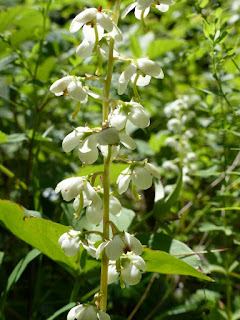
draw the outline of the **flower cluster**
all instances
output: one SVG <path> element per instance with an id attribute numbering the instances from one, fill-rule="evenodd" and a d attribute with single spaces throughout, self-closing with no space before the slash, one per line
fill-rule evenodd
<path id="1" fill-rule="evenodd" d="M 89 97 L 103 101 L 103 113 L 102 126 L 93 128 L 89 125 L 78 126 L 63 139 L 62 146 L 64 152 L 70 152 L 77 148 L 79 160 L 85 165 L 94 163 L 100 159 L 104 158 L 104 171 L 90 174 L 89 176 L 67 178 L 56 185 L 55 193 L 61 193 L 65 201 L 73 201 L 74 216 L 78 220 L 84 213 L 89 224 L 94 226 L 89 230 L 79 231 L 71 229 L 60 237 L 58 242 L 66 255 L 70 257 L 80 253 L 80 247 L 84 248 L 91 257 L 98 259 L 102 256 L 102 260 L 108 259 L 101 263 L 108 275 L 108 279 L 102 280 L 110 284 L 119 279 L 121 286 L 137 284 L 146 270 L 146 264 L 140 256 L 143 250 L 141 242 L 134 236 L 125 231 L 120 231 L 110 218 L 114 216 L 119 216 L 123 210 L 116 194 L 121 195 L 126 192 L 131 182 L 134 195 L 136 195 L 135 187 L 141 190 L 146 190 L 152 186 L 153 178 L 160 179 L 160 171 L 146 160 L 133 161 L 119 156 L 122 146 L 130 150 L 136 149 L 136 142 L 126 133 L 126 127 L 128 122 L 141 129 L 147 128 L 150 124 L 150 116 L 140 101 L 136 86 L 142 87 L 148 85 L 152 77 L 159 79 L 164 79 L 164 73 L 159 63 L 145 58 L 134 59 L 130 57 L 121 57 L 114 47 L 115 41 L 123 41 L 123 36 L 117 24 L 119 14 L 120 0 L 117 0 L 115 12 L 98 8 L 88 8 L 79 13 L 70 24 L 70 32 L 74 33 L 82 29 L 83 40 L 76 49 L 77 56 L 82 59 L 88 58 L 95 54 L 98 58 L 99 63 L 95 75 L 88 75 L 82 76 L 68 75 L 54 82 L 49 90 L 57 96 L 66 95 L 79 104 L 74 114 L 74 118 L 81 103 L 87 103 Z M 106 310 L 106 294 L 102 288 L 96 298 L 90 303 L 77 305 L 68 312 L 67 320 L 83 319 L 90 320 L 110 320 L 109 315 L 101 310 Z M 143 20 L 147 15 L 152 7 L 164 13 L 173 4 L 172 0 L 157 1 L 153 0 L 136 0 L 122 12 L 122 19 L 134 8 L 137 19 Z M 110 99 L 109 95 L 114 61 L 121 61 L 129 63 L 119 76 L 117 92 L 120 97 L 125 93 L 131 80 L 133 86 L 134 96 L 129 102 L 114 98 Z M 109 179 L 111 162 L 115 160 L 122 161 L 129 164 L 117 178 L 115 188 L 111 192 Z M 88 80 L 101 82 L 104 86 L 102 95 L 96 93 L 85 84 Z M 109 64 L 106 78 L 100 77 L 102 70 L 102 58 L 107 58 Z M 89 240 L 90 233 L 97 233 L 103 240 L 98 244 Z M 104 184 L 95 186 L 95 177 L 100 174 L 100 181 Z M 95 226 L 102 223 L 103 232 L 94 231 Z M 110 226 L 112 230 L 112 236 L 108 236 L 110 232 Z M 100 304 L 105 304 L 105 306 L 99 309 Z M 177 124 L 168 124 L 176 128 Z"/>
<path id="2" fill-rule="evenodd" d="M 180 159 L 181 157 L 182 161 L 181 165 L 183 177 L 182 180 L 184 185 L 191 185 L 193 182 L 191 176 L 197 169 L 197 163 L 198 157 L 196 153 L 192 150 L 191 144 L 191 140 L 195 135 L 195 130 L 193 127 L 193 125 L 196 120 L 196 115 L 194 109 L 195 104 L 199 102 L 198 96 L 193 96 L 190 98 L 187 96 L 183 96 L 183 97 L 174 101 L 170 103 L 164 108 L 164 112 L 165 116 L 169 119 L 167 123 L 167 127 L 169 131 L 169 137 L 167 137 L 165 141 L 165 145 L 171 148 L 180 155 L 173 160 L 167 160 L 162 163 L 163 173 L 167 178 L 171 178 L 177 175 L 180 171 L 179 167 Z M 165 188 L 166 193 L 170 193 L 173 189 L 173 185 L 167 185 Z"/>

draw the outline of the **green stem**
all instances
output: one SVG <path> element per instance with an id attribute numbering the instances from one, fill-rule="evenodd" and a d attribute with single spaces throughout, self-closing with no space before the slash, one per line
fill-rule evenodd
<path id="1" fill-rule="evenodd" d="M 112 147 L 108 146 L 108 156 L 104 160 L 103 188 L 104 189 L 103 200 L 103 239 L 109 239 L 109 207 L 110 185 L 110 175 L 111 153 L 111 148 Z M 107 101 L 103 101 L 103 113 L 102 118 L 104 123 L 108 120 L 109 106 L 109 96 L 112 79 L 113 70 L 114 62 L 113 54 L 114 44 L 114 39 L 111 37 L 109 47 L 108 67 L 107 76 L 104 85 L 103 94 Z M 108 259 L 105 253 L 105 250 L 103 250 L 102 258 L 101 271 L 101 280 L 100 289 L 102 296 L 100 303 L 100 309 L 105 312 L 107 308 L 107 293 L 108 285 L 107 281 L 108 275 Z M 121 0 L 116 0 L 115 9 L 113 18 L 113 22 L 117 24 L 120 11 Z"/>

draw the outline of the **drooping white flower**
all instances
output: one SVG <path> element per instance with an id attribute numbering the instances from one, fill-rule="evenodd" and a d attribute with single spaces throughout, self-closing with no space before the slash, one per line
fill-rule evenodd
<path id="1" fill-rule="evenodd" d="M 122 13 L 122 14 L 121 18 L 124 19 L 128 13 L 134 9 L 135 9 L 135 17 L 139 20 L 141 20 L 143 10 L 144 19 L 147 16 L 150 11 L 150 6 L 154 7 L 161 12 L 165 12 L 168 11 L 170 5 L 172 5 L 175 3 L 171 0 L 162 0 L 159 2 L 160 1 L 150 0 L 139 0 L 129 5 Z"/>
<path id="2" fill-rule="evenodd" d="M 142 273 L 141 271 L 145 272 L 146 270 L 146 265 L 144 260 L 138 255 L 137 255 L 130 253 L 126 253 L 128 254 L 123 254 L 120 259 L 120 270 L 117 270 L 116 263 L 116 261 L 111 261 L 109 262 L 108 273 L 108 284 L 110 284 L 117 280 L 121 274 L 122 279 L 126 284 L 131 285 L 135 285 L 139 283 L 142 277 Z"/>
<path id="3" fill-rule="evenodd" d="M 148 114 L 142 105 L 136 102 L 129 102 L 119 106 L 110 114 L 109 119 L 110 125 L 114 127 L 118 130 L 120 130 L 124 129 L 127 121 L 128 120 L 138 127 L 141 128 L 146 128 L 150 123 L 149 115 Z"/>
<path id="4" fill-rule="evenodd" d="M 63 180 L 59 183 L 58 184 L 55 189 L 55 192 L 58 193 L 61 191 L 62 196 L 65 201 L 70 201 L 74 198 L 81 192 L 83 191 L 85 182 L 83 181 L 85 180 L 80 177 L 74 177 Z"/>
<path id="5" fill-rule="evenodd" d="M 79 102 L 86 103 L 88 100 L 88 96 L 87 91 L 84 87 L 83 89 L 82 82 L 77 78 L 79 77 L 71 76 L 66 76 L 56 81 L 51 85 L 50 90 L 53 93 L 57 96 L 60 96 L 66 93 L 68 93 L 71 98 L 76 101 L 81 101 Z"/>
<path id="6" fill-rule="evenodd" d="M 99 153 L 98 149 L 102 150 L 105 157 L 108 152 L 108 145 L 112 146 L 113 153 L 112 158 L 116 157 L 119 151 L 118 145 L 114 146 L 114 144 L 122 143 L 126 148 L 133 150 L 136 148 L 136 142 L 129 136 L 123 132 L 118 133 L 115 127 L 110 127 L 102 130 L 102 132 L 100 128 L 96 128 L 95 131 L 87 127 L 79 127 L 75 129 L 64 138 L 62 145 L 64 151 L 69 152 L 78 146 L 78 156 L 80 160 L 84 163 L 91 164 L 95 162 L 98 158 Z"/>
<path id="7" fill-rule="evenodd" d="M 133 82 L 135 81 L 135 77 L 139 77 L 137 79 L 136 85 L 139 86 L 144 86 L 148 85 L 152 77 L 159 79 L 163 79 L 164 75 L 162 70 L 158 63 L 155 62 L 151 60 L 145 58 L 141 58 L 136 60 L 136 62 L 132 62 L 122 73 L 120 76 L 119 80 L 118 89 L 118 94 L 120 95 L 124 93 L 130 80 Z"/>
<path id="8" fill-rule="evenodd" d="M 92 187 L 89 182 L 87 182 L 84 187 L 83 194 L 83 203 L 80 204 L 80 196 L 76 197 L 73 203 L 73 207 L 76 212 L 81 204 L 81 208 L 86 208 L 86 217 L 89 223 L 91 223 L 95 225 L 99 224 L 102 220 L 103 218 L 103 203 L 102 198 L 99 194 L 103 194 L 103 189 L 99 187 L 95 188 Z M 115 216 L 119 216 L 122 212 L 122 208 L 121 204 L 117 198 L 111 195 L 110 194 L 109 201 L 109 213 Z"/>
<path id="9" fill-rule="evenodd" d="M 58 243 L 64 251 L 65 255 L 69 256 L 70 257 L 75 255 L 79 250 L 81 245 L 86 249 L 91 256 L 95 258 L 96 256 L 96 249 L 93 244 L 93 243 L 88 241 L 82 237 L 80 236 L 82 235 L 80 231 L 70 230 L 71 231 L 65 233 L 61 235 L 58 241 Z"/>
<path id="10" fill-rule="evenodd" d="M 102 12 L 102 10 L 100 6 L 99 9 L 94 8 L 90 8 L 86 9 L 77 15 L 73 20 L 70 26 L 70 32 L 72 33 L 76 32 L 81 28 L 87 26 L 91 26 L 84 30 L 84 35 L 85 39 L 91 42 L 95 42 L 95 38 L 93 41 L 93 33 L 95 33 L 94 29 L 95 25 L 97 27 L 98 37 L 99 41 L 102 38 L 103 34 L 103 30 L 107 30 L 110 35 L 111 36 L 117 41 L 122 41 L 122 36 L 121 32 L 117 26 L 107 14 Z M 91 28 L 92 30 L 89 29 Z"/>
<path id="11" fill-rule="evenodd" d="M 102 100 L 103 98 L 98 94 L 88 89 L 84 88 L 81 81 L 80 82 L 80 77 L 72 76 L 66 76 L 62 78 L 57 80 L 51 85 L 50 90 L 53 93 L 57 96 L 60 96 L 68 93 L 71 99 L 78 102 L 85 103 L 88 101 L 88 95 L 92 96 L 93 98 Z"/>
<path id="12" fill-rule="evenodd" d="M 80 305 L 73 307 L 69 312 L 67 316 L 67 320 L 110 320 L 110 316 L 106 313 L 100 310 L 95 306 L 90 304 L 80 304 Z"/>
<path id="13" fill-rule="evenodd" d="M 100 244 L 100 245 L 97 249 L 96 258 L 98 258 L 102 250 L 105 248 L 105 252 L 109 260 L 118 260 L 123 253 L 132 252 L 136 254 L 137 255 L 141 255 L 142 251 L 142 245 L 140 241 L 136 238 L 130 234 L 124 231 L 122 233 L 118 234 L 115 235 L 112 240 L 106 241 Z"/>
<path id="14" fill-rule="evenodd" d="M 80 240 L 79 236 L 80 232 L 79 231 L 71 230 L 70 231 L 61 235 L 58 241 L 58 243 L 64 251 L 65 255 L 69 256 L 69 257 L 73 256 L 79 251 L 80 245 Z"/>
<path id="15" fill-rule="evenodd" d="M 153 176 L 159 179 L 160 179 L 160 174 L 156 167 L 154 165 L 147 163 L 149 162 L 144 162 L 144 165 L 136 165 L 132 167 L 130 166 L 121 172 L 117 180 L 118 190 L 119 194 L 125 193 L 128 188 L 130 182 L 131 180 L 133 184 L 140 189 L 145 190 L 151 187 L 152 183 L 152 178 Z"/>

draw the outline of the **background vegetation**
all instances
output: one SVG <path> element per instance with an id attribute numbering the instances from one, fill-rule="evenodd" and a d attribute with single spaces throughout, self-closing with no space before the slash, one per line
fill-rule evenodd
<path id="1" fill-rule="evenodd" d="M 134 203 L 131 192 L 122 200 L 126 207 L 124 224 L 138 233 L 138 237 L 151 248 L 164 250 L 176 255 L 187 251 L 182 242 L 200 255 L 201 265 L 198 259 L 196 264 L 216 281 L 208 282 L 191 277 L 162 275 L 147 272 L 138 286 L 120 289 L 118 284 L 111 285 L 109 291 L 109 311 L 112 320 L 129 319 L 151 320 L 166 319 L 240 319 L 239 221 L 240 199 L 239 189 L 240 177 L 239 121 L 240 85 L 239 73 L 240 51 L 238 47 L 240 19 L 240 1 L 190 0 L 176 2 L 167 13 L 160 15 L 158 11 L 152 11 L 147 20 L 147 31 L 131 12 L 120 25 L 125 41 L 118 46 L 122 54 L 138 57 L 146 56 L 160 63 L 166 76 L 160 81 L 153 79 L 148 87 L 140 89 L 141 102 L 151 115 L 151 126 L 145 130 L 129 129 L 137 143 L 136 157 L 148 158 L 159 166 L 162 175 L 161 184 L 145 192 L 140 202 Z M 82 175 L 92 169 L 79 167 L 79 161 L 75 153 L 63 153 L 61 146 L 62 138 L 75 127 L 90 122 L 97 125 L 101 122 L 101 105 L 93 100 L 81 108 L 78 118 L 72 120 L 71 115 L 76 107 L 74 102 L 66 97 L 56 99 L 49 91 L 50 85 L 57 79 L 67 74 L 82 75 L 95 72 L 96 58 L 83 61 L 75 55 L 75 48 L 81 40 L 81 34 L 70 34 L 69 25 L 72 18 L 86 6 L 101 6 L 111 8 L 114 1 L 100 0 L 75 1 L 71 0 L 52 1 L 48 0 L 6 0 L 0 2 L 0 116 L 1 198 L 13 201 L 24 207 L 25 217 L 36 216 L 68 226 L 73 224 L 71 205 L 65 204 L 53 191 L 59 181 L 75 173 Z M 82 255 L 82 273 L 74 274 L 74 259 L 71 268 L 66 266 L 53 246 L 53 261 L 18 238 L 24 238 L 23 218 L 10 221 L 11 210 L 19 211 L 2 201 L 0 209 L 1 230 L 0 237 L 1 290 L 0 319 L 18 319 L 66 319 L 66 311 L 77 301 L 86 302 L 93 293 L 97 292 L 99 284 L 99 265 Z M 181 130 L 174 131 L 169 124 L 170 117 L 182 120 Z M 184 107 L 175 114 L 171 110 L 174 100 L 183 99 Z M 166 165 L 166 160 L 173 160 L 172 164 L 185 165 L 182 180 L 180 171 Z M 171 147 L 165 142 L 171 136 L 178 140 L 182 148 Z M 170 204 L 164 208 L 163 200 L 175 187 L 175 192 Z M 113 185 L 122 166 L 114 164 L 112 181 Z M 119 64 L 114 75 L 115 86 L 123 66 Z M 85 226 L 82 220 L 73 227 L 80 229 Z M 194 157 L 186 158 L 190 152 L 196 153 Z M 124 98 L 132 95 L 130 88 Z M 125 0 L 123 8 L 132 2 Z M 110 93 L 116 97 L 116 87 Z"/>

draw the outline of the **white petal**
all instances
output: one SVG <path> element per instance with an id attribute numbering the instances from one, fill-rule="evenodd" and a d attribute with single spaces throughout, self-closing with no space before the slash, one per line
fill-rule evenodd
<path id="1" fill-rule="evenodd" d="M 120 202 L 116 197 L 112 196 L 110 196 L 109 201 L 109 212 L 114 215 L 117 216 L 115 215 L 120 215 L 122 211 L 122 207 Z"/>
<path id="2" fill-rule="evenodd" d="M 129 285 L 135 285 L 139 283 L 142 277 L 140 270 L 134 265 L 127 262 L 124 268 L 121 273 L 123 281 Z"/>
<path id="3" fill-rule="evenodd" d="M 120 150 L 120 146 L 119 145 L 117 146 L 111 146 L 111 159 L 114 159 L 118 154 Z M 108 157 L 108 146 L 99 146 L 100 149 L 103 156 L 106 158 Z"/>
<path id="4" fill-rule="evenodd" d="M 131 64 L 124 70 L 120 76 L 119 81 L 121 83 L 125 83 L 125 82 L 130 80 L 133 75 L 136 71 L 137 70 L 137 66 L 136 65 L 132 63 L 133 64 Z"/>
<path id="5" fill-rule="evenodd" d="M 113 29 L 110 33 L 111 37 L 116 41 L 120 42 L 123 41 L 123 36 L 121 31 L 117 25 L 113 22 L 112 21 L 113 25 Z"/>
<path id="6" fill-rule="evenodd" d="M 148 114 L 142 106 L 140 107 L 138 107 L 132 108 L 131 112 L 128 118 L 133 124 L 140 128 L 145 128 L 149 126 L 150 122 L 149 116 Z"/>
<path id="7" fill-rule="evenodd" d="M 106 313 L 100 310 L 98 312 L 97 310 L 97 315 L 99 320 L 111 320 L 109 315 Z"/>
<path id="8" fill-rule="evenodd" d="M 138 255 L 133 254 L 128 257 L 132 260 L 132 265 L 133 263 L 136 267 L 144 272 L 146 271 L 146 264 L 143 258 Z"/>
<path id="9" fill-rule="evenodd" d="M 136 7 L 137 3 L 135 2 L 129 5 L 129 6 L 125 8 L 123 12 L 122 11 L 121 19 L 124 19 L 128 13 Z"/>
<path id="10" fill-rule="evenodd" d="M 120 111 L 120 112 L 116 109 L 113 113 L 109 118 L 109 123 L 110 121 L 111 126 L 115 127 L 116 129 L 120 131 L 120 130 L 124 129 L 127 120 L 127 116 L 125 112 L 124 111 Z"/>
<path id="11" fill-rule="evenodd" d="M 51 85 L 50 90 L 50 91 L 56 95 L 62 95 L 71 81 L 73 81 L 74 77 L 75 76 L 66 76 L 56 81 Z"/>
<path id="12" fill-rule="evenodd" d="M 163 79 L 164 75 L 162 70 L 158 63 L 155 62 L 151 60 L 144 58 L 140 58 L 142 59 L 138 59 L 137 62 L 139 69 L 143 71 L 146 74 L 159 79 Z"/>
<path id="13" fill-rule="evenodd" d="M 82 244 L 84 248 L 85 249 L 86 249 L 89 254 L 90 255 L 94 258 L 96 258 L 96 248 L 94 246 L 90 245 L 85 245 L 83 242 Z"/>
<path id="14" fill-rule="evenodd" d="M 141 167 L 135 167 L 132 174 L 132 180 L 133 184 L 139 188 L 139 189 L 144 190 L 145 190 L 151 187 L 152 185 L 152 177 L 151 175 L 145 168 Z"/>
<path id="15" fill-rule="evenodd" d="M 107 99 L 101 95 L 93 91 L 89 90 L 87 90 L 88 95 L 89 95 L 95 99 L 106 101 L 107 101 Z"/>
<path id="16" fill-rule="evenodd" d="M 114 265 L 109 265 L 108 268 L 108 284 L 110 284 L 114 282 L 118 279 L 119 275 L 119 274 L 116 269 L 116 266 Z"/>
<path id="17" fill-rule="evenodd" d="M 136 147 L 136 142 L 129 136 L 124 132 L 120 132 L 122 133 L 119 133 L 120 141 L 125 147 L 131 150 L 134 150 Z"/>
<path id="18" fill-rule="evenodd" d="M 65 152 L 69 152 L 73 150 L 73 149 L 79 145 L 80 141 L 83 137 L 84 135 L 84 131 L 87 129 L 84 127 L 77 127 L 77 128 L 67 135 L 64 139 L 62 143 L 62 147 L 64 151 Z"/>
<path id="19" fill-rule="evenodd" d="M 70 32 L 73 33 L 77 32 L 80 28 L 82 28 L 83 25 L 84 24 L 77 21 L 74 19 L 73 20 L 71 23 L 70 28 Z"/>
<path id="20" fill-rule="evenodd" d="M 84 163 L 89 164 L 91 164 L 95 162 L 98 158 L 98 148 L 96 147 L 97 148 L 90 149 L 90 151 L 82 153 L 81 150 L 82 149 L 79 149 L 78 154 L 79 159 Z"/>
<path id="21" fill-rule="evenodd" d="M 83 25 L 84 24 L 93 20 L 95 17 L 98 11 L 96 8 L 91 8 L 87 9 L 78 14 L 73 20 L 70 26 L 70 32 L 73 33 L 79 30 Z"/>
<path id="22" fill-rule="evenodd" d="M 154 165 L 147 162 L 146 162 L 144 167 L 150 174 L 159 179 L 160 179 L 160 173 L 159 171 Z"/>
<path id="23" fill-rule="evenodd" d="M 121 194 L 125 192 L 128 188 L 129 184 L 131 180 L 131 174 L 130 167 L 128 167 L 120 173 L 119 177 L 117 179 L 118 189 L 118 193 Z"/>
<path id="24" fill-rule="evenodd" d="M 137 255 L 141 255 L 142 253 L 142 245 L 140 241 L 136 238 L 130 234 L 126 232 L 124 232 L 123 240 L 124 242 L 127 246 L 129 248 Z"/>
<path id="25" fill-rule="evenodd" d="M 128 81 L 124 82 L 119 82 L 118 87 L 118 94 L 121 95 L 126 91 L 128 85 Z"/>
<path id="26" fill-rule="evenodd" d="M 141 87 L 146 86 L 150 83 L 151 78 L 152 77 L 148 75 L 144 76 L 140 75 L 138 78 L 137 83 L 136 81 L 136 85 Z M 131 80 L 133 81 L 131 82 L 134 82 L 135 78 Z"/>
<path id="27" fill-rule="evenodd" d="M 142 18 L 142 10 L 139 10 L 136 6 L 135 13 L 135 17 L 139 20 L 143 19 Z M 150 12 L 150 8 L 148 8 L 144 10 L 144 18 L 146 18 L 146 17 L 149 13 Z"/>
<path id="28" fill-rule="evenodd" d="M 86 217 L 89 223 L 91 223 L 95 225 L 97 225 L 102 221 L 103 217 L 103 210 L 98 208 L 96 205 L 95 207 L 93 203 L 92 205 L 88 206 L 86 210 Z"/>
<path id="29" fill-rule="evenodd" d="M 97 147 L 97 134 L 94 134 L 93 132 L 93 134 L 84 139 L 80 146 L 80 148 L 79 148 L 82 153 L 87 153 L 91 151 L 93 149 Z"/>
<path id="30" fill-rule="evenodd" d="M 98 247 L 96 253 L 96 259 L 99 259 L 100 254 L 103 250 L 110 242 L 111 241 L 104 241 L 106 242 L 102 242 Z"/>
<path id="31" fill-rule="evenodd" d="M 88 40 L 84 39 L 82 43 L 77 47 L 76 52 L 77 56 L 82 59 L 84 59 L 90 57 L 92 55 L 94 46 L 95 45 L 94 42 L 89 42 Z"/>
<path id="32" fill-rule="evenodd" d="M 112 241 L 109 242 L 105 249 L 106 254 L 109 260 L 118 260 L 122 254 L 124 249 L 124 243 L 119 235 L 115 235 Z"/>
<path id="33" fill-rule="evenodd" d="M 113 23 L 109 16 L 105 13 L 97 12 L 96 18 L 97 20 L 97 22 L 101 27 L 109 32 L 111 32 L 113 29 Z"/>
<path id="34" fill-rule="evenodd" d="M 138 0 L 137 3 L 137 8 L 140 10 L 144 10 L 151 6 L 151 4 L 155 1 L 153 0 Z"/>
<path id="35" fill-rule="evenodd" d="M 91 304 L 90 306 L 86 306 L 85 308 L 86 310 L 84 314 L 80 317 L 77 318 L 77 320 L 97 320 L 97 312 L 96 312 L 94 307 Z"/>
<path id="36" fill-rule="evenodd" d="M 79 237 L 77 235 L 81 234 L 80 233 L 75 231 L 76 235 L 74 238 L 70 233 L 65 233 L 59 238 L 58 243 L 64 251 L 65 255 L 69 256 L 69 257 L 73 256 L 79 251 L 80 245 Z"/>
<path id="37" fill-rule="evenodd" d="M 156 9 L 157 9 L 162 12 L 167 12 L 169 9 L 169 5 L 161 4 L 160 5 L 156 5 Z"/>
<path id="38" fill-rule="evenodd" d="M 82 87 L 82 83 L 79 80 L 70 82 L 67 88 L 69 95 L 73 100 L 80 102 L 86 101 L 87 95 L 86 90 Z"/>
<path id="39" fill-rule="evenodd" d="M 84 186 L 83 179 L 80 177 L 74 177 L 63 180 L 59 183 L 58 184 L 55 189 L 56 194 L 57 193 L 61 191 L 63 199 L 66 201 L 69 201 L 76 197 L 81 191 L 83 191 Z"/>
<path id="40" fill-rule="evenodd" d="M 80 317 L 83 312 L 84 314 L 85 308 L 83 305 L 79 305 L 74 307 L 68 312 L 67 319 L 68 320 L 74 320 L 79 318 L 79 315 Z"/>
<path id="41" fill-rule="evenodd" d="M 131 64 L 124 70 L 120 76 L 119 80 L 118 93 L 120 95 L 124 93 L 127 87 L 129 81 L 136 71 L 137 70 L 137 66 L 135 64 Z"/>

